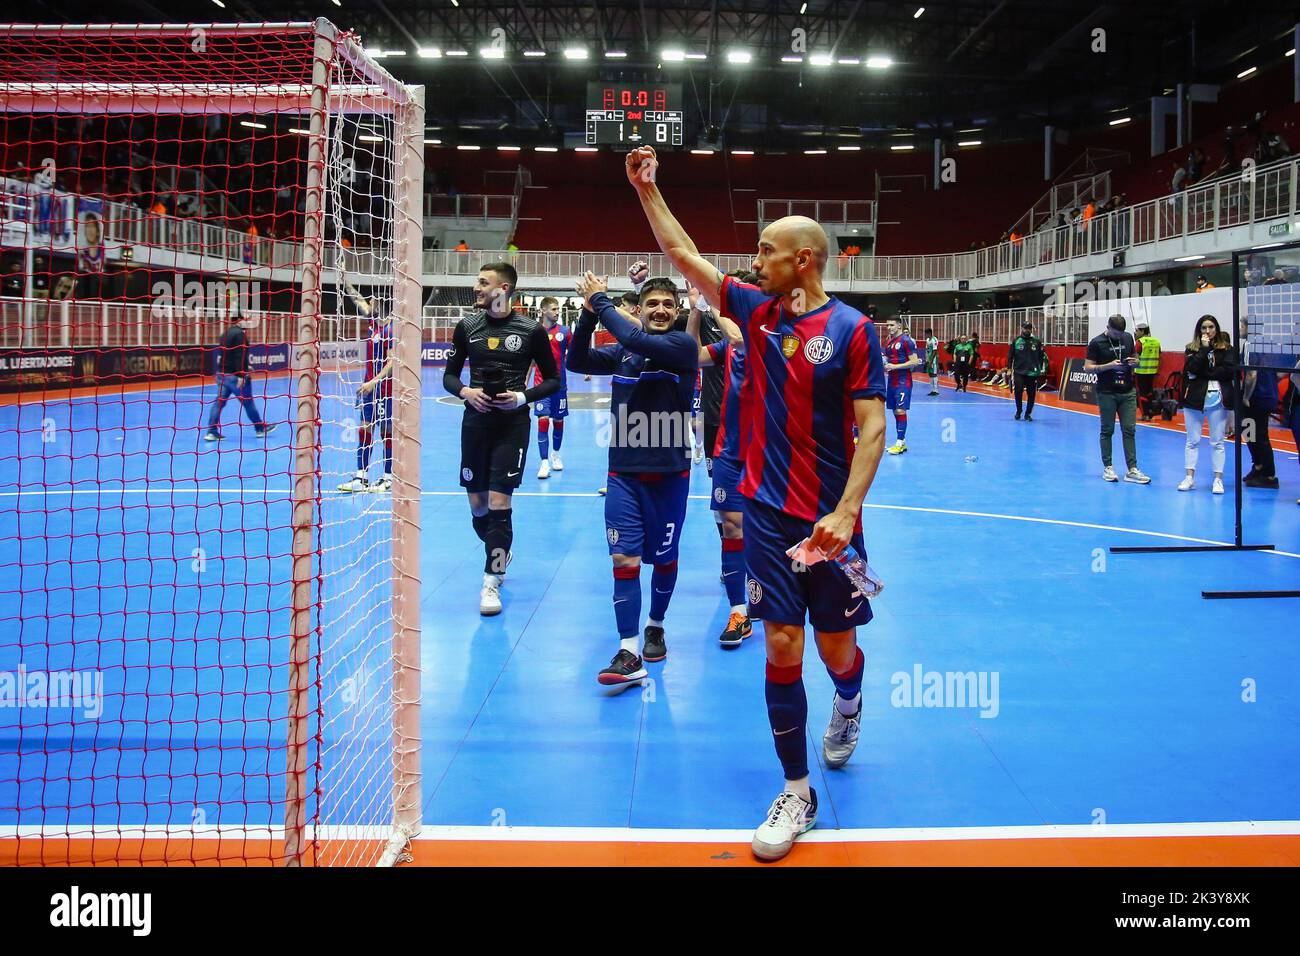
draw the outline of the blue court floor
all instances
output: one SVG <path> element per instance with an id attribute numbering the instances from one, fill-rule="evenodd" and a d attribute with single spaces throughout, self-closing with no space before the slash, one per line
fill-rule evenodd
<path id="1" fill-rule="evenodd" d="M 1276 544 L 1276 553 L 1109 555 L 1108 547 L 1231 541 L 1233 497 L 1181 492 L 1182 433 L 1140 426 L 1139 457 L 1151 486 L 1101 481 L 1096 417 L 1041 405 L 1032 423 L 1013 422 L 1008 400 L 944 388 L 940 397 L 914 396 L 906 455 L 884 457 L 863 517 L 871 563 L 888 583 L 859 639 L 866 656 L 862 742 L 844 770 L 812 769 L 822 801 L 819 829 L 1115 823 L 1300 820 L 1300 601 L 1203 601 L 1201 589 L 1300 588 L 1300 471 L 1293 453 L 1280 454 L 1281 492 L 1246 490 L 1246 541 Z M 222 824 L 275 821 L 282 791 L 287 610 L 268 582 L 287 581 L 288 429 L 263 444 L 230 423 L 221 449 L 199 441 L 203 393 L 198 388 L 0 408 L 0 436 L 22 451 L 0 450 L 0 540 L 21 542 L 0 552 L 0 671 L 114 666 L 127 680 L 94 720 L 72 712 L 42 723 L 0 708 L 0 824 L 189 823 L 194 806 L 221 806 Z M 483 556 L 458 482 L 460 406 L 441 401 L 441 370 L 426 369 L 423 411 L 423 813 L 427 825 L 727 829 L 755 826 L 782 782 L 764 711 L 762 633 L 730 652 L 715 642 L 727 615 L 705 468 L 694 471 L 677 588 L 666 622 L 669 659 L 650 667 L 653 684 L 612 697 L 594 678 L 617 649 L 603 521 L 604 450 L 595 446 L 599 412 L 575 409 L 566 425 L 563 471 L 539 482 L 535 442 L 514 505 L 514 556 L 497 618 L 477 615 Z M 810 703 L 810 754 L 817 758 L 833 689 L 812 648 L 804 668 Z M 193 588 L 177 568 L 213 534 L 221 539 L 221 587 Z M 973 674 L 985 697 L 974 701 L 923 693 L 931 675 Z M 326 489 L 352 469 L 347 441 L 327 438 Z M 259 385 L 269 421 L 287 418 L 286 383 Z M 45 421 L 70 433 L 57 453 L 40 442 Z M 604 385 L 570 375 L 570 394 Z M 342 383 L 326 381 L 327 401 L 343 402 Z M 381 495 L 355 506 L 383 510 Z"/>

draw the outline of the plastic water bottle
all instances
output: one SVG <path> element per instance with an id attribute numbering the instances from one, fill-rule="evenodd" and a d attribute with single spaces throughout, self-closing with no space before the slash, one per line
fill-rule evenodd
<path id="1" fill-rule="evenodd" d="M 966 463 L 974 463 L 978 461 L 978 456 L 969 455 L 964 458 Z"/>
<path id="2" fill-rule="evenodd" d="M 884 587 L 884 582 L 871 568 L 865 559 L 850 544 L 833 560 L 865 598 L 872 598 L 880 594 Z"/>

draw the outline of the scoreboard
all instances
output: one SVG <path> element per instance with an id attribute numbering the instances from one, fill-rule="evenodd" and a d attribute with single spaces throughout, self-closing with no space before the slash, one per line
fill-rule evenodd
<path id="1" fill-rule="evenodd" d="M 660 148 L 682 147 L 683 142 L 683 117 L 681 109 L 681 83 L 651 83 L 637 84 L 588 82 L 584 141 L 589 145 L 624 144 L 630 146 L 650 145 Z"/>

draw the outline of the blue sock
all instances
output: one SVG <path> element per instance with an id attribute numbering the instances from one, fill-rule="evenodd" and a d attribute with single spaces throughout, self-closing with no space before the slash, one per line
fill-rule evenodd
<path id="1" fill-rule="evenodd" d="M 731 539 L 723 538 L 722 543 L 721 564 L 728 601 L 732 607 L 744 604 L 746 600 L 746 585 L 744 567 L 743 539 Z"/>
<path id="2" fill-rule="evenodd" d="M 678 562 L 674 560 L 670 563 L 666 564 L 655 565 L 652 575 L 650 611 L 649 616 L 651 620 L 662 621 L 666 614 L 678 576 Z"/>
<path id="3" fill-rule="evenodd" d="M 564 419 L 559 419 L 554 421 L 553 449 L 557 454 L 560 450 L 564 432 Z"/>
<path id="4" fill-rule="evenodd" d="M 765 693 L 769 719 L 776 750 L 787 780 L 799 780 L 808 776 L 806 721 L 807 717 L 807 699 L 802 677 L 802 664 L 779 668 L 768 661 L 766 665 Z"/>
<path id="5" fill-rule="evenodd" d="M 362 472 L 368 471 L 372 450 L 372 430 L 368 427 L 361 427 L 358 434 L 357 460 L 357 471 Z"/>
<path id="6" fill-rule="evenodd" d="M 860 692 L 863 680 L 864 664 L 864 656 L 860 647 L 855 649 L 855 659 L 847 672 L 839 673 L 827 668 L 829 674 L 840 698 L 846 701 L 852 701 Z"/>
<path id="7" fill-rule="evenodd" d="M 546 461 L 549 456 L 549 433 L 545 425 L 545 420 L 539 420 L 537 435 L 537 444 L 541 461 Z"/>
<path id="8" fill-rule="evenodd" d="M 614 606 L 616 625 L 621 639 L 628 639 L 640 635 L 641 595 L 638 566 L 631 568 L 614 568 Z"/>
<path id="9" fill-rule="evenodd" d="M 895 420 L 896 426 L 897 438 L 900 442 L 904 440 L 907 428 L 908 419 L 905 413 L 900 415 L 896 415 Z"/>

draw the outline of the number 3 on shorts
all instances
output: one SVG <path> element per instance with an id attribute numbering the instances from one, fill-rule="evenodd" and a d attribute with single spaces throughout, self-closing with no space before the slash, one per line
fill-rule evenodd
<path id="1" fill-rule="evenodd" d="M 675 534 L 675 522 L 669 522 L 667 525 L 667 533 L 664 541 L 661 546 L 660 551 L 666 551 L 672 547 L 674 532 Z"/>

